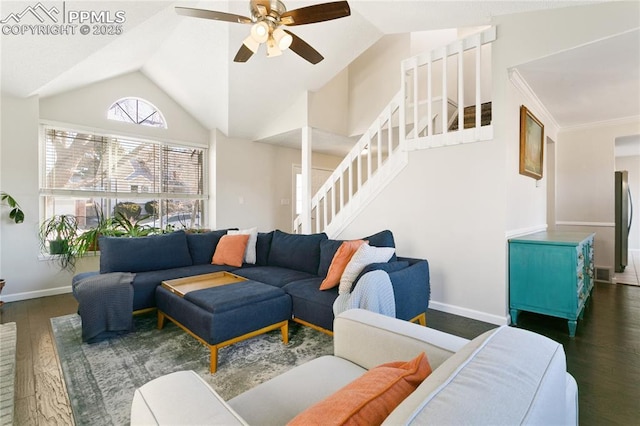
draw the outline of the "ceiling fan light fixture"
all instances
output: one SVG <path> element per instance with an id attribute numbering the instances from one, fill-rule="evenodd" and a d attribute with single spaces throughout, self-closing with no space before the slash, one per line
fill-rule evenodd
<path id="1" fill-rule="evenodd" d="M 283 51 L 289 48 L 292 43 L 293 39 L 291 35 L 287 33 L 281 28 L 277 28 L 277 29 L 273 31 L 273 38 L 278 48 Z"/>
<path id="2" fill-rule="evenodd" d="M 255 41 L 259 43 L 263 43 L 267 41 L 269 37 L 269 27 L 267 23 L 263 21 L 261 21 L 254 24 L 251 29 L 251 36 Z"/>
<path id="3" fill-rule="evenodd" d="M 273 37 L 269 37 L 268 41 L 267 42 L 267 57 L 274 57 L 282 55 L 282 51 L 278 46 L 276 42 Z"/>

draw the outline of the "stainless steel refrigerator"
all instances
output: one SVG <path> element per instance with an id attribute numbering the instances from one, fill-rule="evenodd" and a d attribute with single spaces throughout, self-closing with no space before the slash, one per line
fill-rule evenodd
<path id="1" fill-rule="evenodd" d="M 628 240 L 633 214 L 633 206 L 630 189 L 628 183 L 628 171 L 616 171 L 615 174 L 615 272 L 624 272 L 628 262 Z"/>

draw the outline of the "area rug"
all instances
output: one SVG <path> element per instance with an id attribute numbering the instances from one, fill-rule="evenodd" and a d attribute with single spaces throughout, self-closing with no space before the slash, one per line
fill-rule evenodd
<path id="1" fill-rule="evenodd" d="M 14 402 L 15 390 L 16 360 L 17 326 L 15 322 L 0 324 L 0 425 L 12 425 L 14 421 Z"/>
<path id="2" fill-rule="evenodd" d="M 157 330 L 155 314 L 141 315 L 134 317 L 136 332 L 91 345 L 81 342 L 81 318 L 75 314 L 50 319 L 76 425 L 121 425 L 129 423 L 131 402 L 136 388 L 157 377 L 180 370 L 194 370 L 226 400 L 295 366 L 320 356 L 334 353 L 332 337 L 293 322 L 290 326 L 290 339 L 287 345 L 283 344 L 278 330 L 220 349 L 218 357 L 218 371 L 213 375 L 209 373 L 209 350 L 169 321 L 162 330 Z"/>

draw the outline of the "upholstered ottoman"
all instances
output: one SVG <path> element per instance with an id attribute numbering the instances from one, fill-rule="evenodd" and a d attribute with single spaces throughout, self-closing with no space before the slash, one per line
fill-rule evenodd
<path id="1" fill-rule="evenodd" d="M 282 289 L 251 280 L 189 292 L 182 297 L 160 286 L 156 290 L 156 299 L 158 310 L 158 328 L 163 329 L 165 317 L 175 323 L 210 349 L 210 372 L 215 374 L 217 367 L 217 354 L 219 348 L 280 328 L 283 342 L 288 344 L 288 321 L 291 316 L 291 298 Z"/>

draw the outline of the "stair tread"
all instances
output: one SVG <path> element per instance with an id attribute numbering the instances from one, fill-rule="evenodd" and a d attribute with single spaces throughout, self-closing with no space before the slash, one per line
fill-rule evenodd
<path id="1" fill-rule="evenodd" d="M 476 111 L 476 105 L 472 105 L 464 108 L 464 128 L 466 129 L 475 127 Z M 488 102 L 481 104 L 481 126 L 483 126 L 491 124 L 492 112 L 491 106 L 491 102 Z M 454 120 L 449 129 L 449 131 L 453 131 L 458 130 L 458 124 L 457 113 Z"/>

